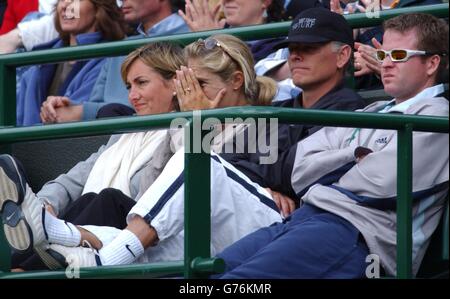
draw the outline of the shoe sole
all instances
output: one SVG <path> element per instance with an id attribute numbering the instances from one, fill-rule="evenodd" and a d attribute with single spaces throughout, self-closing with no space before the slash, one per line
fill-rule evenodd
<path id="1" fill-rule="evenodd" d="M 3 225 L 5 235 L 10 247 L 21 253 L 29 252 L 33 247 L 34 243 L 32 230 L 26 219 L 21 207 L 24 201 L 27 185 L 23 178 L 25 177 L 15 161 L 11 156 L 5 155 L 0 158 L 0 186 L 2 186 L 0 193 L 0 211 L 2 215 Z M 35 213 L 41 211 L 34 211 Z"/>
<path id="2" fill-rule="evenodd" d="M 10 155 L 5 155 L 0 158 L 0 186 L 3 186 L 0 190 L 0 213 L 3 213 L 4 205 L 10 201 L 20 205 L 23 201 L 26 188 L 26 182 L 22 180 L 23 175 L 14 159 Z M 18 175 L 19 172 L 22 176 Z"/>

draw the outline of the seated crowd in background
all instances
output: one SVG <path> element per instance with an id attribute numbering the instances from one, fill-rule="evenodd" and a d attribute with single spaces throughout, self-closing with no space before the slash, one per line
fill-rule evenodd
<path id="1" fill-rule="evenodd" d="M 396 133 L 388 130 L 295 126 L 278 126 L 277 159 L 268 164 L 261 163 L 264 154 L 227 155 L 214 148 L 211 158 L 212 231 L 212 253 L 224 259 L 227 267 L 223 278 L 361 278 L 365 275 L 366 257 L 370 254 L 377 254 L 386 273 L 395 276 L 396 218 L 395 214 L 397 141 Z M 122 227 L 103 225 L 76 227 L 77 223 L 67 223 L 52 215 L 51 209 L 60 212 L 58 199 L 51 199 L 59 192 L 35 195 L 26 184 L 23 170 L 12 156 L 2 156 L 0 162 L 3 190 L 13 190 L 0 195 L 0 208 L 4 220 L 6 236 L 11 247 L 19 251 L 34 249 L 49 268 L 64 268 L 67 256 L 77 256 L 81 266 L 115 265 L 146 261 L 181 259 L 183 246 L 184 150 L 182 145 L 168 155 L 154 176 L 144 176 L 145 187 L 132 197 L 129 187 L 129 175 L 136 173 L 149 158 L 141 142 L 122 141 L 133 148 L 134 156 L 126 159 L 129 150 L 118 142 L 102 155 L 125 155 L 116 162 L 126 169 L 125 173 L 115 166 L 97 161 L 93 167 L 115 167 L 105 178 L 98 174 L 81 185 L 72 200 L 90 191 L 96 197 L 117 197 L 138 200 L 135 205 L 124 210 L 116 207 L 112 211 Z M 441 81 L 448 68 L 448 25 L 443 21 L 426 14 L 406 14 L 387 21 L 384 25 L 384 40 L 375 53 L 381 68 L 381 76 L 386 93 L 395 98 L 391 101 L 374 103 L 364 108 L 366 112 L 448 116 L 448 101 L 440 95 L 445 91 Z M 362 101 L 355 92 L 343 86 L 344 75 L 352 57 L 353 33 L 342 15 L 321 7 L 303 10 L 293 21 L 287 39 L 277 43 L 272 49 L 287 48 L 289 69 L 294 84 L 303 91 L 282 105 L 288 108 L 351 109 L 362 108 Z M 180 110 L 210 109 L 228 106 L 269 103 L 275 95 L 274 81 L 256 77 L 251 51 L 243 42 L 235 38 L 218 35 L 192 43 L 185 50 L 186 66 L 180 65 L 174 81 L 162 82 L 159 90 L 168 89 L 164 96 L 173 101 L 170 90 L 174 88 Z M 413 190 L 414 194 L 413 269 L 415 274 L 445 206 L 448 189 L 448 150 L 442 154 L 442 148 L 448 147 L 448 134 L 413 132 Z M 142 92 L 150 92 L 149 71 L 142 59 L 146 49 L 139 49 L 125 60 L 122 76 L 129 90 L 128 97 L 136 113 L 159 113 L 165 110 L 147 110 Z M 248 126 L 238 133 L 246 136 Z M 91 217 L 98 211 L 89 208 Z M 185 17 L 195 13 L 192 7 Z M 270 130 L 257 133 L 271 135 Z M 245 148 L 254 141 L 247 139 Z M 150 133 L 142 133 L 130 136 L 144 136 Z M 316 21 L 305 24 L 304 19 Z M 65 184 L 52 185 L 60 188 Z"/>

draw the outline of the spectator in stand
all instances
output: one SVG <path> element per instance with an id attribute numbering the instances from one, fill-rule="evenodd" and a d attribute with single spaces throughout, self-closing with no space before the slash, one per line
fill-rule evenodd
<path id="1" fill-rule="evenodd" d="M 345 74 L 348 69 L 352 55 L 352 46 L 354 42 L 351 28 L 343 17 L 324 8 L 318 7 L 304 10 L 293 20 L 287 39 L 278 44 L 276 48 L 288 47 L 288 62 L 289 70 L 292 74 L 292 80 L 296 87 L 302 88 L 302 92 L 288 100 L 273 102 L 272 106 L 290 108 L 303 109 L 345 110 L 352 111 L 364 107 L 364 102 L 354 90 L 345 87 Z M 292 169 L 292 164 L 283 165 L 283 175 L 272 176 L 269 164 L 260 163 L 262 157 L 267 158 L 267 152 L 272 153 L 276 151 L 279 157 L 302 140 L 314 134 L 323 127 L 304 124 L 297 125 L 285 124 L 279 124 L 277 130 L 278 141 L 274 149 L 262 154 L 259 148 L 254 154 L 246 152 L 230 154 L 226 152 L 220 155 L 253 181 L 264 187 L 268 187 L 291 198 L 295 198 L 295 192 L 283 183 Z M 302 22 L 308 19 L 315 20 L 314 25 L 301 27 Z M 270 140 L 270 136 L 276 133 L 268 131 L 265 140 Z M 286 216 L 293 210 L 283 210 Z M 257 140 L 250 140 L 248 144 L 257 143 Z"/>
<path id="2" fill-rule="evenodd" d="M 381 72 L 381 64 L 375 58 L 375 51 L 381 48 L 383 33 L 383 28 L 379 26 L 371 28 L 354 29 L 355 41 L 355 65 L 356 89 L 377 89 L 382 88 L 382 84 L 380 76 Z M 354 1 L 346 0 L 342 1 L 338 0 L 330 0 L 331 10 L 337 13 L 344 14 L 348 14 L 360 12 L 364 13 L 368 10 L 373 13 L 375 9 L 384 10 L 407 7 L 436 4 L 442 3 L 442 0 L 376 0 L 360 0 Z M 373 6 L 379 3 L 379 8 Z"/>
<path id="3" fill-rule="evenodd" d="M 17 96 L 17 125 L 24 126 L 39 123 L 44 114 L 40 114 L 40 107 L 44 101 L 61 100 L 69 97 L 76 103 L 80 103 L 86 100 L 91 92 L 99 72 L 104 63 L 104 59 L 93 59 L 88 61 L 70 62 L 32 67 L 23 74 Z M 56 7 L 55 24 L 59 34 L 59 38 L 49 43 L 40 46 L 39 49 L 52 49 L 78 45 L 83 45 L 109 41 L 120 40 L 124 38 L 125 25 L 120 11 L 115 0 L 88 0 L 79 2 L 79 18 L 75 14 L 69 15 L 68 12 L 74 8 L 75 3 L 59 0 Z"/>
<path id="4" fill-rule="evenodd" d="M 278 83 L 278 92 L 273 102 L 287 100 L 297 96 L 302 90 L 294 84 L 288 63 L 289 52 L 287 48 L 277 51 L 260 60 L 255 66 L 257 74 L 261 76 L 267 76 L 277 81 Z M 327 7 L 326 4 L 319 0 L 303 0 L 299 1 L 295 0 L 287 1 L 285 2 L 286 10 L 286 16 L 289 18 L 294 18 L 306 9 L 317 7 Z"/>
<path id="5" fill-rule="evenodd" d="M 111 136 L 107 144 L 94 153 L 86 161 L 81 161 L 65 174 L 61 174 L 58 178 L 47 183 L 37 195 L 41 199 L 46 198 L 45 202 L 52 202 L 51 206 L 52 213 L 59 215 L 61 219 L 72 222 L 76 225 L 105 225 L 121 229 L 126 227 L 125 216 L 135 203 L 135 199 L 140 197 L 162 170 L 160 165 L 165 165 L 172 154 L 169 133 L 165 130 L 153 130 L 148 132 L 142 132 Z M 130 103 L 136 110 L 138 116 L 162 113 L 167 113 L 178 110 L 178 99 L 172 95 L 175 89 L 173 80 L 176 76 L 176 72 L 185 62 L 182 47 L 169 43 L 151 43 L 146 46 L 138 49 L 129 54 L 125 60 L 121 72 L 124 81 L 127 85 Z M 46 269 L 39 258 L 28 253 L 22 254 L 17 253 L 13 255 L 12 266 L 24 270 Z M 112 163 L 109 159 L 112 154 L 116 163 Z M 130 158 L 119 159 L 119 156 L 126 156 Z M 111 176 L 105 174 L 117 174 Z M 133 158 L 136 162 L 132 163 Z"/>
<path id="6" fill-rule="evenodd" d="M 75 101 L 69 97 L 48 99 L 41 107 L 43 123 L 55 123 L 95 119 L 99 109 L 105 105 L 111 103 L 119 103 L 129 107 L 128 99 L 128 92 L 120 76 L 120 69 L 125 57 L 116 57 L 107 59 L 98 77 L 91 94 L 85 95 L 82 103 Z M 182 18 L 172 11 L 178 7 L 174 6 L 180 1 L 174 0 L 123 0 L 121 8 L 126 22 L 129 23 L 138 24 L 137 30 L 139 34 L 129 38 L 133 39 L 147 37 L 153 37 L 188 32 L 189 30 Z"/>
<path id="7" fill-rule="evenodd" d="M 185 14 L 181 9 L 179 13 L 187 23 L 191 31 L 201 31 L 234 27 L 256 25 L 281 21 L 285 19 L 284 14 L 284 0 L 222 0 L 211 10 L 207 0 L 186 0 Z M 271 53 L 273 45 L 280 41 L 280 39 L 268 39 L 264 40 L 249 42 L 255 61 L 258 61 Z M 221 20 L 222 10 L 225 18 Z"/>
<path id="8" fill-rule="evenodd" d="M 366 261 L 368 254 L 376 254 L 387 275 L 396 275 L 397 219 L 396 215 L 397 197 L 397 132 L 392 130 L 349 128 L 333 128 L 327 127 L 299 143 L 292 153 L 281 158 L 277 163 L 281 165 L 293 163 L 293 171 L 284 179 L 284 184 L 292 187 L 303 204 L 289 219 L 258 231 L 237 242 L 218 255 L 226 261 L 227 269 L 221 277 L 225 279 L 338 278 L 365 278 L 367 265 Z M 382 63 L 382 78 L 385 91 L 395 98 L 391 101 L 377 102 L 365 107 L 364 112 L 438 116 L 449 117 L 449 102 L 441 96 L 444 91 L 442 77 L 448 70 L 448 26 L 445 21 L 426 14 L 405 14 L 385 22 L 383 46 L 377 52 L 377 57 Z M 414 132 L 412 138 L 413 157 L 412 168 L 412 203 L 413 275 L 417 272 L 430 240 L 448 203 L 449 175 L 449 135 L 429 132 Z M 276 176 L 281 175 L 275 164 L 271 175 Z"/>
<path id="9" fill-rule="evenodd" d="M 6 34 L 0 36 L 0 54 L 11 53 L 15 51 L 20 47 L 24 47 L 26 51 L 31 51 L 33 47 L 42 44 L 49 42 L 57 37 L 58 33 L 55 28 L 54 21 L 54 10 L 57 0 L 39 0 L 39 12 L 28 14 L 21 22 L 17 24 L 17 27 Z"/>

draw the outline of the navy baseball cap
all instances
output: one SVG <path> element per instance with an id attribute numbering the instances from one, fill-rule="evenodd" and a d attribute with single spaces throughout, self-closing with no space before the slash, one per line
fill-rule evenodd
<path id="1" fill-rule="evenodd" d="M 305 10 L 297 15 L 293 21 L 289 31 L 288 38 L 275 45 L 274 49 L 286 48 L 291 43 L 316 43 L 334 41 L 338 41 L 353 47 L 354 42 L 352 29 L 342 15 L 332 12 L 328 9 L 320 7 L 316 7 Z"/>

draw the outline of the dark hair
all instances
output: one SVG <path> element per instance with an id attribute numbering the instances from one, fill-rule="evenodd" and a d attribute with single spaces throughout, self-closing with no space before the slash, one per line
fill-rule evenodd
<path id="1" fill-rule="evenodd" d="M 275 22 L 279 22 L 285 20 L 286 18 L 286 13 L 284 5 L 285 1 L 286 0 L 273 0 L 271 5 L 268 7 L 267 12 L 268 16 L 267 17 L 267 23 Z"/>
<path id="2" fill-rule="evenodd" d="M 392 30 L 403 33 L 414 30 L 418 41 L 417 46 L 417 50 L 420 50 L 439 54 L 441 59 L 436 78 L 436 83 L 441 83 L 443 82 L 448 70 L 448 66 L 449 28 L 447 23 L 443 20 L 431 15 L 422 13 L 413 13 L 409 14 L 404 14 L 388 20 L 383 23 L 384 31 Z"/>
<path id="3" fill-rule="evenodd" d="M 96 12 L 96 30 L 102 34 L 104 40 L 111 41 L 120 40 L 124 38 L 127 30 L 127 25 L 123 19 L 123 15 L 120 9 L 117 5 L 116 0 L 88 0 L 94 5 Z M 63 31 L 60 23 L 58 14 L 56 11 L 54 20 L 55 24 L 55 27 L 60 37 L 63 41 L 65 45 L 69 45 L 70 38 L 69 34 Z M 59 0 L 57 3 L 60 1 L 66 1 L 64 0 Z"/>

